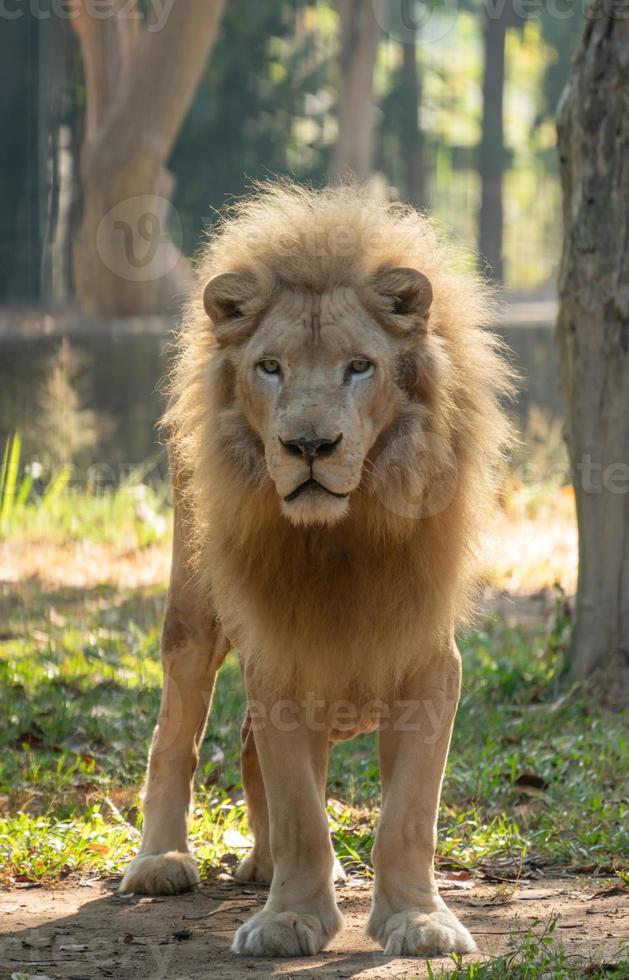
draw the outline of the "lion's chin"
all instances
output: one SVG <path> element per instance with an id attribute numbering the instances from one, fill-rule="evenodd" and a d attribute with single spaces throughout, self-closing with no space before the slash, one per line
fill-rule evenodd
<path id="1" fill-rule="evenodd" d="M 323 489 L 319 490 L 310 490 L 301 494 L 292 501 L 282 500 L 282 513 L 296 526 L 315 525 L 331 525 L 339 522 L 346 516 L 349 510 L 349 497 L 334 496 Z"/>

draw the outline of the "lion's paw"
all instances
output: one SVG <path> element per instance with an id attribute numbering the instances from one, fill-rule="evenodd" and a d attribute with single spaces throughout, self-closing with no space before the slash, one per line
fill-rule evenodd
<path id="1" fill-rule="evenodd" d="M 129 894 L 171 895 L 193 890 L 199 883 L 199 875 L 195 861 L 190 854 L 174 851 L 156 855 L 138 855 L 131 863 L 127 869 L 119 889 L 120 894 Z"/>
<path id="2" fill-rule="evenodd" d="M 266 858 L 261 857 L 252 852 L 238 866 L 234 874 L 235 879 L 242 882 L 253 882 L 263 884 L 270 884 L 273 876 L 273 864 L 270 855 Z"/>
<path id="3" fill-rule="evenodd" d="M 231 948 L 234 953 L 253 956 L 282 957 L 293 957 L 314 955 L 321 950 L 340 926 L 340 917 L 337 912 L 334 928 L 327 930 L 319 916 L 312 914 L 304 914 L 287 911 L 275 913 L 262 910 L 253 916 L 238 929 Z"/>
<path id="4" fill-rule="evenodd" d="M 367 932 L 383 946 L 384 954 L 388 956 L 432 956 L 447 955 L 454 952 L 459 954 L 476 952 L 477 947 L 470 933 L 448 909 L 426 912 L 418 908 L 411 908 L 402 912 L 392 915 L 379 926 L 368 924 Z"/>
<path id="5" fill-rule="evenodd" d="M 253 852 L 238 865 L 233 877 L 238 881 L 265 884 L 270 884 L 273 877 L 273 865 L 271 857 L 262 857 Z M 345 883 L 347 879 L 346 873 L 339 860 L 335 859 L 333 868 L 332 877 L 333 882 L 340 884 Z"/>

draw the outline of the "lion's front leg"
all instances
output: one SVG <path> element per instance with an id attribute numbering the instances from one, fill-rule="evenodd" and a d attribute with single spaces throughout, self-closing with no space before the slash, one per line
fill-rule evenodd
<path id="1" fill-rule="evenodd" d="M 247 676 L 249 702 L 255 702 L 255 741 L 268 801 L 273 878 L 269 895 L 264 909 L 252 917 L 237 931 L 232 948 L 235 953 L 258 956 L 294 956 L 313 955 L 325 946 L 341 927 L 342 921 L 336 905 L 333 883 L 334 859 L 325 810 L 324 780 L 327 769 L 328 732 L 309 729 L 304 710 L 294 702 L 275 702 L 256 686 L 252 677 Z"/>
<path id="2" fill-rule="evenodd" d="M 252 725 L 251 713 L 248 711 L 241 730 L 241 768 L 243 787 L 247 808 L 249 824 L 254 835 L 254 843 L 251 853 L 241 862 L 235 873 L 236 879 L 245 882 L 254 882 L 270 884 L 273 876 L 273 865 L 270 847 L 269 832 L 269 818 L 265 787 L 260 766 Z"/>
<path id="3" fill-rule="evenodd" d="M 193 777 L 198 761 L 200 747 L 211 702 L 216 673 L 222 659 L 225 642 L 221 636 L 203 634 L 185 637 L 179 645 L 171 646 L 168 641 L 168 612 L 163 647 L 164 684 L 161 708 L 151 747 L 144 798 L 144 823 L 142 843 L 138 854 L 127 869 L 120 887 L 121 893 L 174 894 L 192 889 L 200 881 L 196 864 L 189 851 L 187 836 Z"/>
<path id="4" fill-rule="evenodd" d="M 247 808 L 249 824 L 254 835 L 254 844 L 250 854 L 241 862 L 235 873 L 235 878 L 243 882 L 252 882 L 270 884 L 273 876 L 273 865 L 270 847 L 269 832 L 269 818 L 266 794 L 255 741 L 250 712 L 248 712 L 241 731 L 241 767 L 243 787 Z M 346 878 L 345 871 L 339 861 L 335 859 L 333 877 L 335 882 L 344 882 Z M 322 772 L 322 791 L 325 797 L 327 772 Z"/>
<path id="5" fill-rule="evenodd" d="M 190 890 L 200 881 L 196 864 L 188 849 L 187 834 L 193 777 L 210 707 L 217 671 L 228 649 L 226 638 L 216 623 L 213 611 L 196 593 L 191 581 L 179 509 L 176 503 L 173 559 L 161 647 L 164 682 L 160 712 L 151 747 L 144 797 L 144 826 L 142 843 L 138 854 L 126 870 L 119 890 L 124 893 L 172 894 Z"/>
<path id="6" fill-rule="evenodd" d="M 373 852 L 375 883 L 372 909 L 366 932 L 382 945 L 386 955 L 425 956 L 472 952 L 476 948 L 472 937 L 440 898 L 434 875 L 438 807 L 442 780 L 460 688 L 460 655 L 453 643 L 450 648 L 437 653 L 429 667 L 409 680 L 399 693 L 380 736 L 380 745 L 383 791 L 383 806 Z"/>

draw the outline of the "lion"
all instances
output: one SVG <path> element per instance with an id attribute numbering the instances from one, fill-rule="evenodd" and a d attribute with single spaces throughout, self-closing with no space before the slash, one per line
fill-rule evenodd
<path id="1" fill-rule="evenodd" d="M 507 361 L 488 325 L 492 304 L 489 291 L 426 217 L 407 207 L 383 202 L 355 183 L 319 191 L 273 181 L 230 208 L 197 262 L 197 284 L 184 315 L 165 418 L 174 487 L 174 547 L 162 640 L 163 700 L 150 754 L 144 801 L 144 839 L 121 884 L 122 892 L 158 894 L 193 890 L 200 878 L 186 838 L 192 783 L 218 668 L 231 646 L 240 651 L 249 709 L 242 730 L 242 779 L 254 844 L 235 877 L 271 884 L 266 906 L 237 929 L 232 950 L 254 956 L 315 955 L 343 926 L 334 894 L 335 863 L 325 811 L 328 746 L 361 731 L 379 728 L 383 804 L 372 854 L 375 877 L 372 907 L 365 931 L 390 955 L 423 956 L 475 950 L 474 940 L 439 896 L 434 873 L 437 815 L 443 775 L 459 693 L 462 667 L 454 630 L 472 611 L 481 529 L 490 513 L 509 428 L 502 404 L 512 385 Z"/>

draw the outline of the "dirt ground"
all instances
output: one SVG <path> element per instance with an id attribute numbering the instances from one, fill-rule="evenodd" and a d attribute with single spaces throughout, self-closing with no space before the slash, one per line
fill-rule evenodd
<path id="1" fill-rule="evenodd" d="M 22 888 L 0 892 L 0 978 L 17 973 L 34 978 L 114 978 L 118 980 L 193 980 L 210 977 L 231 980 L 244 977 L 352 978 L 427 977 L 426 963 L 422 960 L 386 958 L 362 932 L 369 908 L 370 883 L 356 878 L 338 887 L 339 904 L 347 925 L 326 953 L 308 959 L 258 959 L 233 956 L 228 950 L 235 928 L 264 903 L 267 889 L 226 880 L 203 885 L 198 893 L 170 898 L 118 897 L 115 893 L 116 882 L 94 879 L 54 888 Z M 556 914 L 555 942 L 563 944 L 577 963 L 618 963 L 623 941 L 629 940 L 629 897 L 599 878 L 569 875 L 519 882 L 517 886 L 441 879 L 441 892 L 476 937 L 482 959 L 507 951 L 510 935 L 521 933 Z M 446 959 L 432 961 L 433 970 L 450 962 Z"/>

